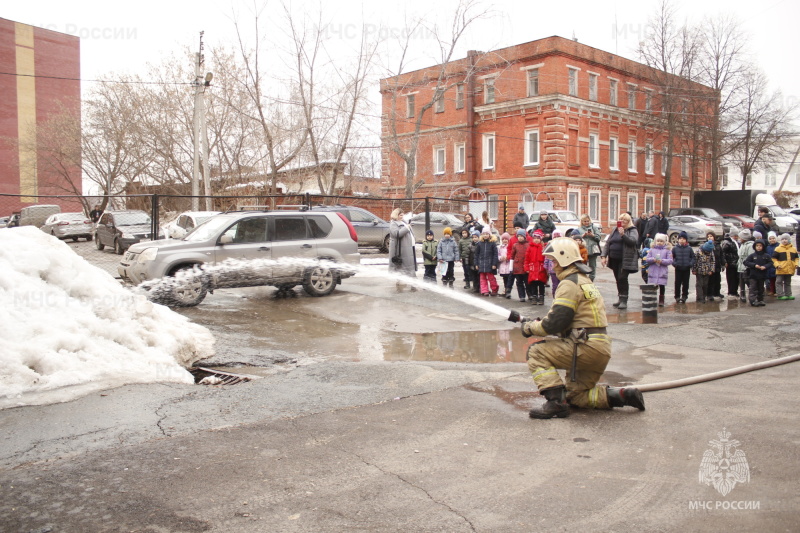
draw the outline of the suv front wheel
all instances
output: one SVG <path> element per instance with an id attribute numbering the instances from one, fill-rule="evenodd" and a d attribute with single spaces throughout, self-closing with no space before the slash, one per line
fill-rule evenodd
<path id="1" fill-rule="evenodd" d="M 304 277 L 303 288 L 310 295 L 316 297 L 328 295 L 335 289 L 337 282 L 337 278 L 335 272 L 329 268 L 321 266 L 316 266 L 307 270 Z"/>
<path id="2" fill-rule="evenodd" d="M 154 293 L 151 298 L 157 302 L 172 307 L 190 307 L 198 305 L 203 301 L 207 294 L 207 285 L 203 280 L 198 269 L 194 267 L 187 266 L 178 269 L 172 275 L 172 277 L 164 278 L 161 285 L 154 289 Z"/>

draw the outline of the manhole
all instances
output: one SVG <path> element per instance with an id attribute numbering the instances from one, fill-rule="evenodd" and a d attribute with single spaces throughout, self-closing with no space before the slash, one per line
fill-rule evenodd
<path id="1" fill-rule="evenodd" d="M 254 379 L 254 376 L 241 375 L 203 367 L 193 367 L 188 369 L 193 376 L 196 384 L 211 385 L 233 385 L 248 382 Z"/>

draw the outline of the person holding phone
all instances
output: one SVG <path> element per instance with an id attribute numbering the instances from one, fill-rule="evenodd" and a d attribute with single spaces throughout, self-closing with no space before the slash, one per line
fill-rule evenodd
<path id="1" fill-rule="evenodd" d="M 593 282 L 596 275 L 596 269 L 597 257 L 602 254 L 600 244 L 602 235 L 599 226 L 593 223 L 588 214 L 583 214 L 580 219 L 581 225 L 573 233 L 573 237 L 576 233 L 582 238 L 588 254 L 588 264 L 591 269 L 589 276 Z"/>
<path id="2" fill-rule="evenodd" d="M 615 277 L 618 294 L 618 301 L 612 305 L 619 309 L 626 309 L 629 292 L 629 286 L 628 277 L 630 273 L 638 271 L 638 242 L 639 234 L 629 214 L 624 213 L 619 216 L 616 227 L 607 240 L 601 255 L 602 265 L 611 268 Z"/>

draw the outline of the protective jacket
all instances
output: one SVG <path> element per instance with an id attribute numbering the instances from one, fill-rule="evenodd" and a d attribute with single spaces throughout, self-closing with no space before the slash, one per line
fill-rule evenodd
<path id="1" fill-rule="evenodd" d="M 776 275 L 795 275 L 795 270 L 800 262 L 798 259 L 798 251 L 793 245 L 789 244 L 786 245 L 780 244 L 775 250 L 772 255 L 772 259 L 776 270 Z"/>
<path id="2" fill-rule="evenodd" d="M 453 238 L 444 237 L 438 244 L 436 254 L 438 261 L 456 261 L 460 260 L 460 253 L 458 245 Z"/>
<path id="3" fill-rule="evenodd" d="M 424 261 L 424 265 L 437 265 L 437 247 L 438 243 L 435 239 L 429 240 L 426 239 L 422 244 L 422 254 Z"/>

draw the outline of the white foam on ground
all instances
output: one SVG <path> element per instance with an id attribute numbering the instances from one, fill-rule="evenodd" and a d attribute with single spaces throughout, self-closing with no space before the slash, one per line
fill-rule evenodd
<path id="1" fill-rule="evenodd" d="M 108 273 L 90 264 L 80 257 L 66 244 L 36 228 L 0 229 L 0 407 L 66 401 L 93 391 L 115 387 L 123 384 L 161 382 L 194 383 L 186 368 L 196 361 L 214 355 L 214 338 L 208 329 L 190 322 L 187 318 L 126 289 Z"/>

